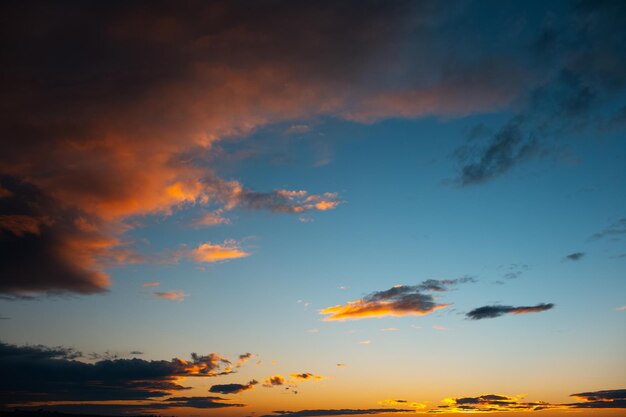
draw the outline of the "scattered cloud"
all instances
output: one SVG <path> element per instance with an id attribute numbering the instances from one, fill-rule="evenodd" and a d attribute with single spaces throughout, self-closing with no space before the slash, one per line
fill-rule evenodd
<path id="1" fill-rule="evenodd" d="M 393 331 L 397 331 L 400 329 L 393 327 L 387 327 L 389 328 L 384 328 L 380 330 L 382 331 L 386 331 L 384 332 Z"/>
<path id="2" fill-rule="evenodd" d="M 549 303 L 543 303 L 533 306 L 521 306 L 517 307 L 496 305 L 479 307 L 467 313 L 466 316 L 472 320 L 476 320 L 499 317 L 506 314 L 515 314 L 515 315 L 540 312 L 549 310 L 553 308 L 555 304 Z"/>
<path id="3" fill-rule="evenodd" d="M 244 391 L 253 389 L 255 385 L 259 382 L 253 379 L 246 384 L 239 384 L 233 383 L 229 384 L 213 385 L 209 390 L 209 392 L 225 394 L 236 394 Z"/>
<path id="4" fill-rule="evenodd" d="M 371 344 L 371 341 L 369 340 L 363 340 L 358 342 L 360 343 L 358 344 L 367 345 Z"/>
<path id="5" fill-rule="evenodd" d="M 185 298 L 189 296 L 189 294 L 187 294 L 182 290 L 170 290 L 172 291 L 160 292 L 156 292 L 152 295 L 156 298 L 164 299 L 169 300 L 181 302 L 185 300 Z"/>
<path id="6" fill-rule="evenodd" d="M 298 373 L 290 374 L 291 377 L 299 381 L 316 381 L 324 379 L 324 377 L 316 375 L 314 375 L 308 372 L 304 372 L 306 373 Z"/>
<path id="7" fill-rule="evenodd" d="M 441 292 L 449 290 L 451 286 L 463 283 L 476 282 L 473 277 L 464 277 L 459 279 L 447 280 L 441 280 L 429 279 L 416 286 L 397 285 L 387 290 L 372 293 L 361 299 L 321 310 L 320 314 L 327 315 L 323 321 L 346 320 L 355 320 L 373 317 L 420 315 L 425 315 L 449 305 L 436 303 L 433 295 L 423 292 Z"/>
<path id="8" fill-rule="evenodd" d="M 439 325 L 433 325 L 432 328 L 436 330 L 442 331 L 446 331 L 449 330 L 449 329 L 443 326 Z"/>
<path id="9" fill-rule="evenodd" d="M 615 309 L 617 310 L 620 311 L 626 311 L 626 305 L 622 306 L 619 307 Z"/>
<path id="10" fill-rule="evenodd" d="M 585 256 L 585 253 L 583 252 L 574 252 L 576 253 L 572 253 L 566 256 L 565 259 L 571 261 L 577 261 L 581 259 Z"/>
<path id="11" fill-rule="evenodd" d="M 339 363 L 335 365 L 338 367 L 347 367 L 348 365 L 343 363 Z"/>
<path id="12" fill-rule="evenodd" d="M 626 389 L 616 389 L 614 390 L 606 390 L 590 392 L 586 392 L 571 394 L 571 396 L 581 401 L 577 403 L 569 404 L 568 405 L 574 408 L 626 408 Z"/>
<path id="13" fill-rule="evenodd" d="M 160 286 L 160 282 L 144 282 L 143 285 L 143 287 L 156 287 Z"/>
<path id="14" fill-rule="evenodd" d="M 270 387 L 283 385 L 285 383 L 285 379 L 282 375 L 278 374 L 279 375 L 274 375 L 269 377 L 264 380 L 263 385 L 265 387 Z"/>

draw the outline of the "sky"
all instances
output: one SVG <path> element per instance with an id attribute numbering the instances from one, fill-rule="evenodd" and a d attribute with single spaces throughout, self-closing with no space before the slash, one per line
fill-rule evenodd
<path id="1" fill-rule="evenodd" d="M 5 1 L 0 11 L 0 375 L 0 410 L 42 410 L 110 415 L 277 417 L 480 413 L 513 416 L 622 416 L 626 407 L 626 6 L 622 1 L 234 1 Z"/>

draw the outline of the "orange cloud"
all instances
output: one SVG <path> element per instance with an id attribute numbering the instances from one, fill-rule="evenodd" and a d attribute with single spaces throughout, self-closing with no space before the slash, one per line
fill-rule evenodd
<path id="1" fill-rule="evenodd" d="M 388 400 L 379 401 L 378 404 L 383 406 L 396 407 L 400 406 L 401 407 L 408 407 L 413 408 L 417 410 L 421 410 L 426 408 L 428 406 L 424 403 L 416 402 L 411 402 L 406 400 L 400 399 L 386 399 Z"/>
<path id="2" fill-rule="evenodd" d="M 250 255 L 249 253 L 241 249 L 235 241 L 228 240 L 220 244 L 205 243 L 192 250 L 190 253 L 191 258 L 198 262 L 210 263 L 223 261 L 246 257 Z"/>
<path id="3" fill-rule="evenodd" d="M 227 218 L 222 216 L 224 209 L 219 209 L 212 212 L 205 213 L 203 216 L 195 221 L 195 226 L 214 226 L 224 224 L 230 224 L 231 220 Z"/>
<path id="4" fill-rule="evenodd" d="M 264 380 L 263 385 L 265 387 L 270 387 L 283 385 L 285 382 L 285 380 L 283 376 L 279 374 L 269 377 Z"/>
<path id="5" fill-rule="evenodd" d="M 143 285 L 143 287 L 156 287 L 160 286 L 160 282 L 144 282 Z"/>
<path id="6" fill-rule="evenodd" d="M 361 299 L 362 300 L 352 301 L 345 304 L 326 308 L 321 310 L 319 314 L 330 315 L 322 320 L 324 321 L 347 320 L 357 320 L 366 318 L 391 316 L 398 317 L 410 315 L 425 315 L 437 310 L 449 306 L 446 304 L 436 305 L 423 309 L 407 309 L 397 308 L 397 305 L 389 301 L 371 302 Z"/>

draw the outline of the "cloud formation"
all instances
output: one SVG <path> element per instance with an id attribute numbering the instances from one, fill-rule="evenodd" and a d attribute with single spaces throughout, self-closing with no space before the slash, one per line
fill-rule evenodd
<path id="1" fill-rule="evenodd" d="M 228 240 L 221 243 L 203 243 L 188 253 L 188 256 L 197 262 L 206 263 L 211 263 L 241 258 L 249 256 L 250 254 L 239 247 L 239 245 L 234 240 Z"/>
<path id="2" fill-rule="evenodd" d="M 471 276 L 457 279 L 449 280 L 441 280 L 429 279 L 416 286 L 397 285 L 387 290 L 372 293 L 361 299 L 354 301 L 350 301 L 345 304 L 326 308 L 321 310 L 319 314 L 328 315 L 323 321 L 346 320 L 355 320 L 373 317 L 420 315 L 426 315 L 449 305 L 447 304 L 438 304 L 432 294 L 428 294 L 424 292 L 441 292 L 449 290 L 451 286 L 461 283 L 476 282 Z"/>
<path id="3" fill-rule="evenodd" d="M 553 308 L 555 304 L 549 303 L 543 303 L 533 306 L 521 306 L 517 307 L 496 305 L 490 306 L 485 306 L 474 309 L 467 313 L 466 315 L 469 319 L 476 320 L 499 317 L 506 314 L 515 314 L 515 315 L 540 312 L 549 310 Z"/>
<path id="4" fill-rule="evenodd" d="M 316 381 L 324 379 L 324 377 L 316 375 L 312 375 L 314 374 L 307 372 L 303 372 L 305 373 L 298 373 L 290 374 L 291 377 L 299 381 Z"/>
<path id="5" fill-rule="evenodd" d="M 189 296 L 189 294 L 187 294 L 182 290 L 169 290 L 171 291 L 161 292 L 156 292 L 153 294 L 155 298 L 157 298 L 175 301 L 182 302 L 185 298 Z"/>
<path id="6" fill-rule="evenodd" d="M 19 346 L 0 343 L 0 373 L 13 376 L 0 380 L 0 402 L 4 404 L 20 404 L 30 402 L 75 401 L 146 400 L 165 397 L 188 388 L 179 384 L 185 377 L 215 377 L 233 372 L 229 361 L 216 353 L 205 355 L 192 354 L 190 360 L 175 358 L 171 360 L 115 359 L 101 359 L 91 363 L 79 361 L 81 353 L 70 349 L 39 346 Z"/>
<path id="7" fill-rule="evenodd" d="M 570 254 L 565 257 L 566 260 L 575 261 L 577 261 L 581 259 L 585 256 L 585 253 L 583 252 L 576 252 Z"/>
<path id="8" fill-rule="evenodd" d="M 273 411 L 274 414 L 266 415 L 261 417 L 314 417 L 323 416 L 346 415 L 364 415 L 388 413 L 410 413 L 416 411 L 413 409 L 405 409 L 383 408 L 378 409 L 314 409 L 295 411 Z"/>
<path id="9" fill-rule="evenodd" d="M 209 392 L 225 394 L 236 394 L 244 391 L 253 389 L 255 385 L 259 382 L 253 379 L 246 384 L 237 384 L 235 383 L 229 384 L 213 385 L 209 390 Z"/>
<path id="10" fill-rule="evenodd" d="M 268 377 L 264 380 L 263 385 L 264 387 L 268 387 L 269 388 L 275 386 L 280 386 L 284 384 L 285 380 L 283 376 L 279 374 Z"/>

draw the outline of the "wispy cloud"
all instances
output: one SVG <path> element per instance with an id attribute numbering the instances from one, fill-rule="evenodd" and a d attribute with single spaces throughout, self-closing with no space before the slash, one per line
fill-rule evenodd
<path id="1" fill-rule="evenodd" d="M 298 373 L 290 374 L 291 377 L 299 381 L 318 381 L 324 379 L 324 377 L 317 375 L 312 375 L 314 374 L 307 372 L 303 372 L 305 373 Z"/>
<path id="2" fill-rule="evenodd" d="M 591 239 L 616 238 L 620 238 L 619 237 L 626 234 L 626 218 L 622 218 L 603 230 L 591 236 Z"/>
<path id="3" fill-rule="evenodd" d="M 158 287 L 160 286 L 160 282 L 144 282 L 142 286 L 145 287 Z"/>
<path id="4" fill-rule="evenodd" d="M 499 317 L 503 315 L 510 314 L 518 315 L 523 314 L 541 312 L 549 310 L 553 308 L 555 304 L 549 303 L 543 303 L 533 306 L 521 306 L 517 307 L 496 305 L 486 306 L 480 307 L 470 311 L 466 315 L 469 319 L 476 320 Z"/>
<path id="5" fill-rule="evenodd" d="M 241 248 L 239 244 L 233 240 L 227 240 L 222 243 L 213 243 L 209 242 L 201 244 L 196 248 L 187 253 L 195 262 L 211 263 L 241 258 L 249 256 L 250 254 Z"/>
<path id="6" fill-rule="evenodd" d="M 186 293 L 182 290 L 169 290 L 171 291 L 161 292 L 156 292 L 153 294 L 155 298 L 157 298 L 175 301 L 181 302 L 185 300 L 185 298 L 189 296 L 190 295 Z"/>
<path id="7" fill-rule="evenodd" d="M 274 375 L 267 378 L 263 381 L 263 386 L 268 388 L 270 387 L 283 385 L 285 383 L 285 379 L 282 375 L 278 374 Z"/>

